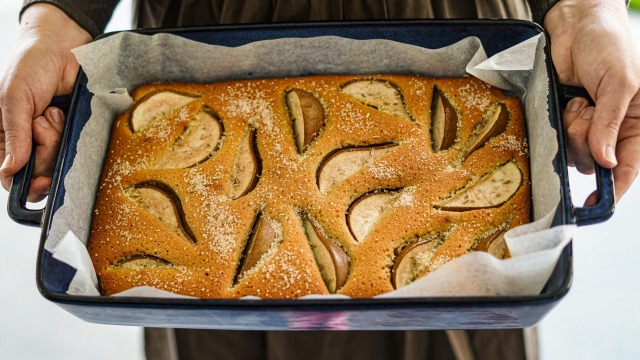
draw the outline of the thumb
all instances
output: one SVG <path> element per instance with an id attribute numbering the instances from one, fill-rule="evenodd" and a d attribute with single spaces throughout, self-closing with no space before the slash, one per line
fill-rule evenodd
<path id="1" fill-rule="evenodd" d="M 0 113 L 2 120 L 2 135 L 4 142 L 4 159 L 0 159 L 3 161 L 0 167 L 0 174 L 7 176 L 13 175 L 26 164 L 30 156 L 32 144 L 31 137 L 32 128 L 31 128 L 33 109 L 24 103 L 16 102 L 10 102 L 5 106 L 3 106 Z"/>

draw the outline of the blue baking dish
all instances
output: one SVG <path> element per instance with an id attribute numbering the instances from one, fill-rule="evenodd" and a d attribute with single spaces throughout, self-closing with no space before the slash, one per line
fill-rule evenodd
<path id="1" fill-rule="evenodd" d="M 72 97 L 65 99 L 59 105 L 67 108 L 67 120 L 51 190 L 46 206 L 41 210 L 27 210 L 25 184 L 30 183 L 32 162 L 15 176 L 8 205 L 8 213 L 18 223 L 42 227 L 41 242 L 37 259 L 37 285 L 43 296 L 80 318 L 90 322 L 161 327 L 181 327 L 246 330 L 364 330 L 510 328 L 528 327 L 536 324 L 554 307 L 569 290 L 572 277 L 572 249 L 570 243 L 564 250 L 549 280 L 541 293 L 533 296 L 405 298 L 401 299 L 261 300 L 167 299 L 132 297 L 74 296 L 65 293 L 76 270 L 53 258 L 44 248 L 53 215 L 62 204 L 65 192 L 63 179 L 73 163 L 80 132 L 90 116 L 90 102 L 92 95 L 87 89 L 87 78 L 81 71 Z M 146 30 L 137 31 L 146 34 L 166 32 L 204 43 L 236 47 L 255 41 L 292 37 L 337 36 L 354 39 L 386 39 L 428 48 L 437 48 L 449 45 L 470 36 L 478 36 L 490 56 L 543 32 L 539 25 L 523 21 L 447 21 L 416 20 L 376 22 L 345 22 L 224 26 L 201 28 Z M 555 214 L 553 225 L 569 224 L 586 225 L 605 221 L 613 214 L 615 202 L 611 170 L 600 168 L 596 171 L 598 202 L 591 207 L 573 207 L 570 194 L 560 107 L 571 97 L 585 94 L 578 90 L 558 85 L 547 48 L 547 68 L 550 81 L 548 101 L 552 127 L 556 129 L 560 148 L 553 165 L 561 181 L 561 203 Z"/>

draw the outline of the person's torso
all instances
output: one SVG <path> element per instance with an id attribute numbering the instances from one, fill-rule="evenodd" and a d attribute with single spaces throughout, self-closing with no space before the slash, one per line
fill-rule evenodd
<path id="1" fill-rule="evenodd" d="M 135 25 L 140 28 L 199 26 L 221 24 L 234 24 L 336 20 L 358 20 L 452 18 L 468 19 L 473 18 L 496 18 L 529 19 L 531 15 L 526 0 L 371 0 L 202 0 L 139 0 L 136 6 Z"/>

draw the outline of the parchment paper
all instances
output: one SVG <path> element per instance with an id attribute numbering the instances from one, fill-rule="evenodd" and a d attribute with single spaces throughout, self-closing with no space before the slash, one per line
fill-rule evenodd
<path id="1" fill-rule="evenodd" d="M 56 212 L 45 247 L 54 257 L 78 269 L 67 293 L 75 295 L 98 295 L 96 275 L 86 250 L 95 195 L 113 119 L 133 104 L 127 92 L 144 83 L 170 81 L 211 82 L 223 80 L 325 74 L 408 73 L 436 77 L 457 77 L 471 74 L 520 97 L 523 101 L 527 120 L 530 150 L 532 187 L 535 222 L 511 230 L 505 236 L 512 258 L 500 261 L 487 253 L 474 252 L 452 261 L 413 283 L 396 291 L 380 296 L 451 296 L 534 295 L 539 293 L 549 277 L 562 250 L 572 237 L 574 226 L 561 226 L 549 229 L 556 208 L 560 200 L 560 182 L 552 167 L 552 161 L 558 149 L 555 130 L 550 126 L 547 102 L 548 84 L 543 51 L 545 39 L 539 35 L 487 59 L 479 39 L 471 37 L 444 48 L 432 50 L 386 40 L 354 40 L 336 37 L 296 38 L 262 41 L 235 48 L 207 45 L 166 34 L 150 36 L 127 33 L 121 33 L 79 48 L 74 52 L 88 77 L 88 89 L 95 94 L 91 103 L 92 115 L 81 134 L 74 162 L 64 181 L 66 190 L 63 206 Z M 119 295 L 167 297 L 167 293 L 145 287 L 131 290 Z"/>

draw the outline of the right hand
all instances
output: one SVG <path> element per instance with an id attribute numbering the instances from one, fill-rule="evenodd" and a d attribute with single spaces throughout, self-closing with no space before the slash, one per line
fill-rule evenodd
<path id="1" fill-rule="evenodd" d="M 70 50 L 92 40 L 89 34 L 57 7 L 41 2 L 28 7 L 23 13 L 17 43 L 13 51 L 8 65 L 0 80 L 0 160 L 3 164 L 0 168 L 0 181 L 5 189 L 9 189 L 14 174 L 26 164 L 30 156 L 32 143 L 36 144 L 36 159 L 33 178 L 29 188 L 29 201 L 39 201 L 48 194 L 55 160 L 61 135 L 64 116 L 59 109 L 47 108 L 53 97 L 71 93 L 79 70 L 79 65 Z"/>
<path id="2" fill-rule="evenodd" d="M 640 171 L 640 54 L 637 50 L 629 23 L 627 11 L 622 0 L 563 0 L 557 2 L 547 14 L 544 21 L 550 39 L 552 60 L 562 84 L 584 87 L 595 102 L 595 107 L 588 106 L 586 99 L 573 99 L 565 111 L 563 118 L 570 162 L 581 172 L 589 174 L 594 172 L 594 160 L 602 167 L 611 168 L 613 172 L 616 201 L 620 199 L 630 187 Z M 598 194 L 594 193 L 587 199 L 587 204 L 593 204 Z"/>

